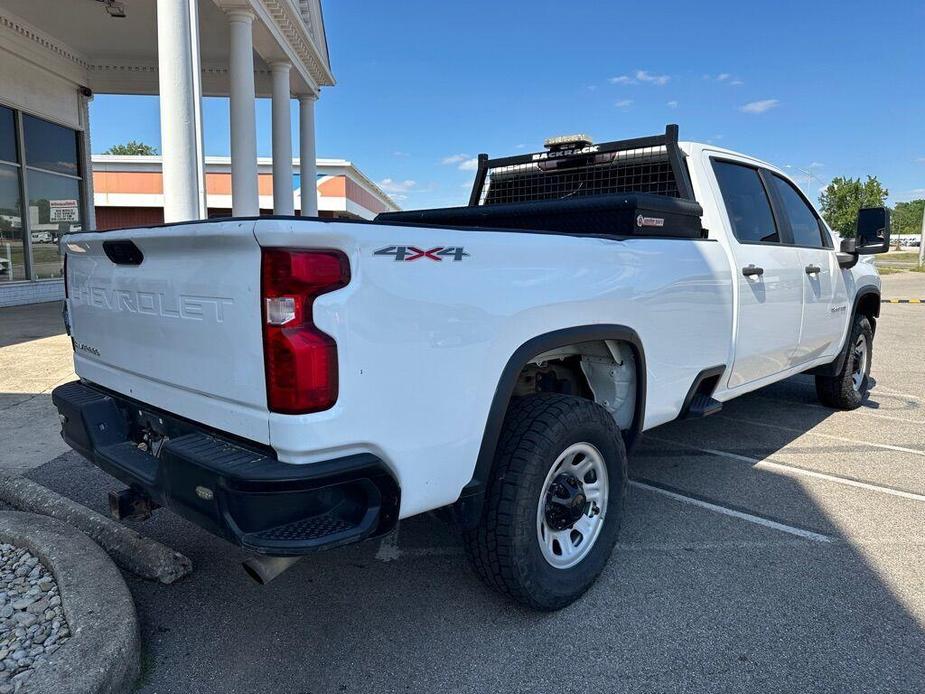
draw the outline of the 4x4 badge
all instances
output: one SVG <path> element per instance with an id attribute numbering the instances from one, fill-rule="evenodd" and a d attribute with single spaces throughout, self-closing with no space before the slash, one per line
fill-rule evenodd
<path id="1" fill-rule="evenodd" d="M 412 261 L 424 259 L 440 262 L 445 258 L 451 258 L 453 262 L 461 261 L 464 257 L 468 257 L 469 253 L 465 251 L 463 247 L 436 247 L 425 250 L 414 246 L 388 246 L 373 252 L 378 256 L 392 256 L 395 261 Z"/>

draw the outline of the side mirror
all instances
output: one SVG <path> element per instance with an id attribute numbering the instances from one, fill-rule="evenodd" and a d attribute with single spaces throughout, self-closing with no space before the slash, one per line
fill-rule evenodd
<path id="1" fill-rule="evenodd" d="M 856 245 L 855 253 L 862 255 L 885 253 L 889 250 L 890 230 L 890 214 L 888 209 L 883 207 L 863 208 L 859 210 L 857 222 Z"/>

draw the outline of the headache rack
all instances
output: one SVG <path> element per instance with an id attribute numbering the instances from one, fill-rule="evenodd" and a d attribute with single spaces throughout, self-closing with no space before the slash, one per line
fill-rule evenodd
<path id="1" fill-rule="evenodd" d="M 642 193 L 694 200 L 687 168 L 678 144 L 678 125 L 669 123 L 663 135 L 653 136 L 572 147 L 555 148 L 542 152 L 492 159 L 486 154 L 478 155 L 478 168 L 469 202 L 469 206 L 505 204 L 624 193 Z"/>
<path id="2" fill-rule="evenodd" d="M 495 159 L 479 154 L 477 172 L 468 206 L 462 207 L 382 213 L 376 217 L 376 222 L 496 230 L 519 230 L 617 238 L 640 237 L 683 238 L 707 238 L 701 223 L 702 209 L 694 198 L 687 167 L 678 144 L 678 126 L 667 125 L 664 135 L 610 142 L 594 145 L 584 136 L 556 138 L 547 141 L 548 151 Z"/>

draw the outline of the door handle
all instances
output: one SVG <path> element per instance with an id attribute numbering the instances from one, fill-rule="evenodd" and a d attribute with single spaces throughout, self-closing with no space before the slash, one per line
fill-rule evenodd
<path id="1" fill-rule="evenodd" d="M 747 277 L 754 276 L 759 276 L 763 275 L 764 269 L 753 264 L 747 266 L 742 268 L 742 274 Z"/>
<path id="2" fill-rule="evenodd" d="M 821 272 L 821 268 L 818 266 L 810 264 L 805 267 L 805 271 L 807 275 L 819 274 Z"/>

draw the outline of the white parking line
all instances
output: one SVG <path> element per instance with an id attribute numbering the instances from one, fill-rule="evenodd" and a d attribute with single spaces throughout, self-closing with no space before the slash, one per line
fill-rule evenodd
<path id="1" fill-rule="evenodd" d="M 687 449 L 693 450 L 750 464 L 750 465 L 779 470 L 787 474 L 800 475 L 824 480 L 835 483 L 891 495 L 916 501 L 925 502 L 925 495 L 886 487 L 862 481 L 815 471 L 784 463 L 777 462 L 768 458 L 760 459 L 716 449 L 703 448 L 660 437 L 646 436 L 648 439 Z"/>
<path id="2" fill-rule="evenodd" d="M 744 512 L 722 506 L 693 497 L 681 494 L 636 480 L 630 480 L 629 485 L 662 495 L 677 501 L 695 506 L 718 513 L 800 537 L 812 541 L 823 543 L 833 543 L 833 538 L 822 534 L 788 525 Z"/>
<path id="3" fill-rule="evenodd" d="M 913 420 L 906 417 L 901 417 L 882 414 L 878 412 L 874 412 L 869 408 L 863 406 L 851 412 L 854 414 L 862 414 L 886 420 L 897 421 L 908 424 L 925 425 L 925 420 L 921 421 Z M 796 404 L 827 411 L 834 414 L 839 411 L 820 405 L 789 399 L 758 395 L 752 395 L 752 398 L 782 403 Z"/>
<path id="4" fill-rule="evenodd" d="M 920 456 L 925 457 L 925 451 L 921 450 L 887 444 L 877 443 L 815 432 L 793 427 L 762 422 L 742 417 L 736 417 L 719 414 L 714 416 L 724 419 L 775 429 L 789 431 L 807 435 L 822 437 L 843 442 L 869 446 L 883 449 L 909 453 Z"/>
<path id="5" fill-rule="evenodd" d="M 389 562 L 404 558 L 414 558 L 448 556 L 455 556 L 463 553 L 463 549 L 457 546 L 435 547 L 400 548 L 398 542 L 399 530 L 397 529 L 382 539 L 375 555 L 376 561 Z"/>
<path id="6" fill-rule="evenodd" d="M 399 559 L 402 553 L 398 545 L 398 540 L 399 530 L 397 527 L 394 531 L 386 536 L 381 540 L 375 556 L 376 560 L 387 562 Z"/>
<path id="7" fill-rule="evenodd" d="M 920 403 L 925 402 L 921 396 L 919 396 L 893 391 L 889 389 L 885 389 L 878 385 L 871 389 L 871 394 L 875 394 L 878 392 L 888 395 L 893 395 L 891 396 L 906 398 L 912 401 Z"/>

